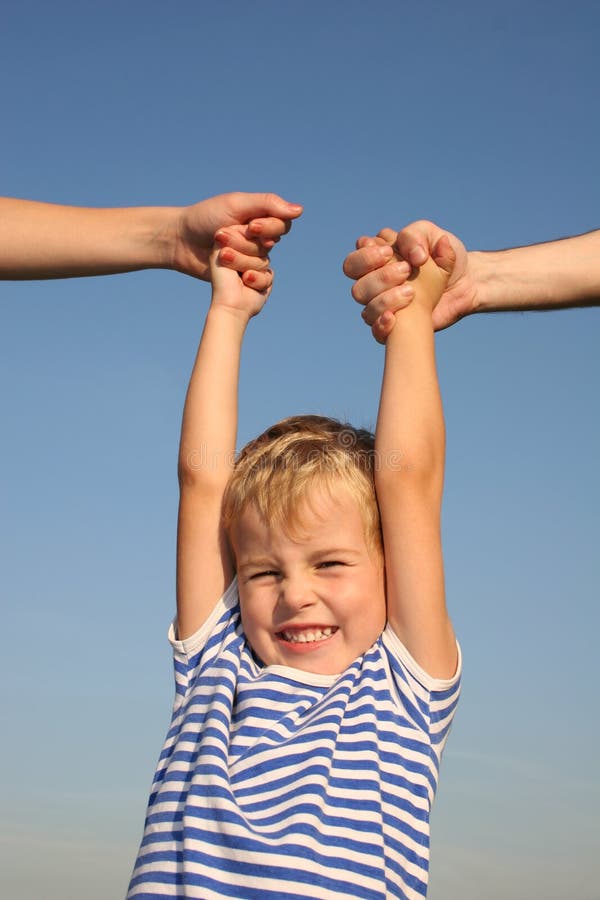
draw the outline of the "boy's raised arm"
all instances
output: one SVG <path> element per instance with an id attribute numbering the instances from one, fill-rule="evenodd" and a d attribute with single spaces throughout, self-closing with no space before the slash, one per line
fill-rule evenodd
<path id="1" fill-rule="evenodd" d="M 217 247 L 209 258 L 213 293 L 184 405 L 178 469 L 180 488 L 177 549 L 177 598 L 178 638 L 183 639 L 194 633 L 205 621 L 232 578 L 233 568 L 226 537 L 221 525 L 221 507 L 224 491 L 233 466 L 236 442 L 239 363 L 243 337 L 249 320 L 261 310 L 270 292 L 272 275 L 270 271 L 249 273 L 253 288 L 248 287 L 237 273 L 220 265 Z"/>
<path id="2" fill-rule="evenodd" d="M 432 677 L 451 678 L 457 667 L 457 650 L 452 626 L 446 610 L 440 528 L 445 449 L 445 428 L 435 362 L 434 338 L 431 314 L 445 287 L 454 261 L 450 243 L 443 242 L 439 256 L 422 267 L 414 282 L 415 298 L 411 305 L 397 313 L 394 326 L 387 338 L 385 365 L 375 441 L 376 459 L 375 481 L 382 524 L 385 555 L 388 619 L 392 627 L 419 665 Z"/>

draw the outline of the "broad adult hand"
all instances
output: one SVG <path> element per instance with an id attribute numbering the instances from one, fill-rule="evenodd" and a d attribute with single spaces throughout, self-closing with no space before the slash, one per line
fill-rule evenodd
<path id="1" fill-rule="evenodd" d="M 247 193 L 235 192 L 217 196 L 179 210 L 174 227 L 172 257 L 172 268 L 204 280 L 210 280 L 210 255 L 215 239 L 222 248 L 219 255 L 220 264 L 241 273 L 252 270 L 259 271 L 268 267 L 267 252 L 281 237 L 289 231 L 293 220 L 302 214 L 302 206 L 290 203 L 273 193 Z M 239 226 L 232 230 L 227 226 Z"/>
<path id="2" fill-rule="evenodd" d="M 407 306 L 415 295 L 410 279 L 413 269 L 422 266 L 428 258 L 439 256 L 444 244 L 443 238 L 447 238 L 455 256 L 455 263 L 446 288 L 432 315 L 433 327 L 438 330 L 448 327 L 477 309 L 477 286 L 469 267 L 469 256 L 463 243 L 454 235 L 427 221 L 416 221 L 399 232 L 389 229 L 382 229 L 376 237 L 361 237 L 356 244 L 357 249 L 346 257 L 343 268 L 346 275 L 355 280 L 351 296 L 364 306 L 363 319 L 372 329 L 375 337 L 382 343 L 393 326 L 393 317 L 381 316 L 388 311 L 393 313 Z"/>

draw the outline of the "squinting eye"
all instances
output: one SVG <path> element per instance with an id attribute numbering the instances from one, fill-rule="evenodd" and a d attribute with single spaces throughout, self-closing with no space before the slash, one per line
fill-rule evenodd
<path id="1" fill-rule="evenodd" d="M 336 566 L 342 566 L 345 564 L 340 561 L 336 560 L 330 560 L 319 563 L 318 568 L 330 568 Z"/>
<path id="2" fill-rule="evenodd" d="M 250 576 L 250 580 L 258 579 L 264 577 L 272 577 L 277 576 L 278 573 L 274 570 L 266 570 L 254 574 Z"/>

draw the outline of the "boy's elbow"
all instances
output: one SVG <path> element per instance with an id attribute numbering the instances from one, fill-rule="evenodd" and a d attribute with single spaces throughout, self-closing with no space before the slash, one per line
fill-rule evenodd
<path id="1" fill-rule="evenodd" d="M 426 445 L 411 451 L 398 452 L 379 456 L 376 461 L 375 472 L 375 481 L 377 486 L 402 489 L 406 485 L 416 485 L 428 490 L 433 485 L 441 485 L 443 481 L 445 454 L 443 445 Z"/>
<path id="2" fill-rule="evenodd" d="M 201 450 L 191 450 L 189 451 L 181 451 L 178 460 L 177 473 L 180 490 L 187 489 L 194 489 L 205 490 L 209 492 L 218 491 L 222 493 L 231 473 L 231 466 L 225 466 L 214 460 L 207 459 Z"/>

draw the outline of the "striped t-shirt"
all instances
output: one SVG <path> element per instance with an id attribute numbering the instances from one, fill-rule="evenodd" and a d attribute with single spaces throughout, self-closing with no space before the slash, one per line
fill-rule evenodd
<path id="1" fill-rule="evenodd" d="M 175 661 L 176 696 L 173 717 L 151 791 L 144 833 L 127 898 L 173 898 L 272 900 L 421 898 L 426 895 L 429 851 L 429 815 L 437 783 L 439 762 L 459 694 L 459 673 L 451 680 L 434 680 L 418 666 L 389 627 L 363 656 L 356 659 L 341 675 L 325 676 L 277 665 L 263 667 L 256 661 L 242 631 L 237 585 L 234 580 L 204 626 L 192 637 L 179 642 L 170 631 Z"/>

